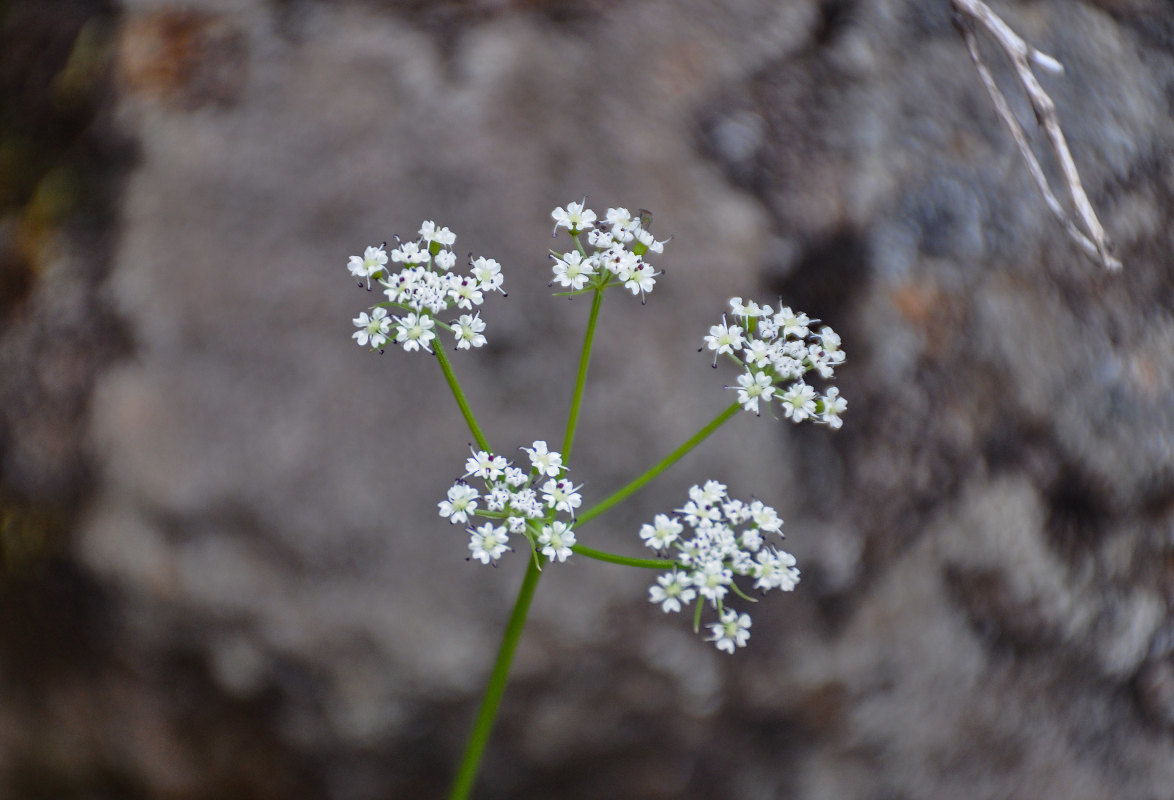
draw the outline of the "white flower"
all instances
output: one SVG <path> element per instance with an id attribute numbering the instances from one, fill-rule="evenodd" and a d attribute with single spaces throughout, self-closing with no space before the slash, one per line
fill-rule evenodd
<path id="1" fill-rule="evenodd" d="M 442 250 L 433 257 L 433 263 L 442 270 L 447 271 L 452 269 L 456 262 L 456 254 L 449 250 Z"/>
<path id="2" fill-rule="evenodd" d="M 741 297 L 734 297 L 730 299 L 730 305 L 732 313 L 736 316 L 746 319 L 758 317 L 763 314 L 763 310 L 758 304 L 753 301 L 744 304 Z"/>
<path id="3" fill-rule="evenodd" d="M 624 285 L 634 296 L 638 294 L 642 295 L 652 291 L 656 283 L 655 277 L 658 273 L 649 265 L 641 260 L 637 260 L 633 266 L 627 270 L 626 275 L 620 277 L 625 281 Z"/>
<path id="4" fill-rule="evenodd" d="M 795 568 L 795 559 L 791 554 L 771 548 L 759 551 L 756 557 L 751 574 L 757 579 L 753 587 L 762 590 L 779 589 L 783 591 L 792 591 L 799 581 L 799 570 Z"/>
<path id="5" fill-rule="evenodd" d="M 538 544 L 542 546 L 541 550 L 542 554 L 563 563 L 572 553 L 572 548 L 576 542 L 576 538 L 572 530 L 563 521 L 556 521 L 543 527 L 542 531 L 538 538 Z"/>
<path id="6" fill-rule="evenodd" d="M 771 507 L 765 505 L 760 501 L 755 500 L 750 506 L 749 510 L 754 523 L 760 530 L 775 533 L 781 533 L 781 527 L 784 521 L 779 518 L 776 511 Z"/>
<path id="7" fill-rule="evenodd" d="M 623 281 L 627 281 L 631 272 L 639 262 L 638 256 L 620 246 L 613 247 L 596 255 L 600 264 Z"/>
<path id="8" fill-rule="evenodd" d="M 839 396 L 839 391 L 837 387 L 830 387 L 825 396 L 819 401 L 823 408 L 819 419 L 833 429 L 839 429 L 843 424 L 840 416 L 846 408 L 847 404 L 846 400 Z"/>
<path id="9" fill-rule="evenodd" d="M 360 346 L 366 346 L 370 342 L 371 347 L 377 349 L 381 347 L 387 342 L 391 321 L 388 317 L 386 309 L 382 307 L 374 308 L 370 318 L 365 312 L 361 312 L 352 322 L 360 329 L 351 334 Z"/>
<path id="10" fill-rule="evenodd" d="M 765 341 L 758 339 L 748 339 L 744 349 L 744 358 L 747 363 L 761 368 L 771 362 L 774 349 Z"/>
<path id="11" fill-rule="evenodd" d="M 525 485 L 529 480 L 525 472 L 517 467 L 511 466 L 505 469 L 505 480 L 508 485 L 514 488 L 518 488 Z"/>
<path id="12" fill-rule="evenodd" d="M 348 263 L 348 268 L 352 276 L 363 279 L 367 279 L 369 286 L 369 279 L 379 273 L 384 267 L 388 260 L 388 255 L 384 250 L 383 246 L 367 246 L 363 256 L 350 256 Z"/>
<path id="13" fill-rule="evenodd" d="M 475 476 L 484 480 L 495 481 L 501 476 L 509 465 L 508 461 L 504 457 L 494 455 L 486 451 L 475 451 L 471 457 L 466 461 L 466 472 L 464 477 Z"/>
<path id="14" fill-rule="evenodd" d="M 682 609 L 682 603 L 690 603 L 697 594 L 690 586 L 691 578 L 687 573 L 679 572 L 675 570 L 665 573 L 657 578 L 657 584 L 649 588 L 650 602 L 659 604 L 665 613 L 678 612 Z"/>
<path id="15" fill-rule="evenodd" d="M 452 524 L 460 523 L 465 524 L 468 520 L 468 515 L 476 511 L 479 494 L 474 488 L 462 482 L 457 482 L 447 492 L 448 499 L 439 503 L 439 516 L 449 518 Z"/>
<path id="16" fill-rule="evenodd" d="M 632 218 L 627 208 L 609 208 L 606 215 L 606 219 L 611 229 L 611 235 L 616 242 L 624 243 L 632 241 L 635 236 L 635 232 L 639 230 L 641 225 L 640 218 Z"/>
<path id="17" fill-rule="evenodd" d="M 508 548 L 507 543 L 508 537 L 504 526 L 494 526 L 491 522 L 487 522 L 478 528 L 470 531 L 471 538 L 468 549 L 472 552 L 472 557 L 486 564 L 497 560 Z"/>
<path id="18" fill-rule="evenodd" d="M 715 480 L 707 480 L 703 487 L 699 488 L 695 486 L 691 488 L 689 493 L 691 498 L 706 504 L 715 504 L 721 501 L 727 497 L 727 486 Z"/>
<path id="19" fill-rule="evenodd" d="M 519 448 L 528 454 L 534 470 L 540 475 L 551 477 L 557 477 L 562 469 L 562 455 L 556 451 L 548 451 L 546 442 L 538 439 L 532 443 L 532 448 Z"/>
<path id="20" fill-rule="evenodd" d="M 609 227 L 619 227 L 626 230 L 633 220 L 630 213 L 626 208 L 621 207 L 617 208 L 609 208 L 606 213 L 605 219 Z"/>
<path id="21" fill-rule="evenodd" d="M 581 496 L 572 485 L 570 481 L 551 478 L 543 484 L 541 488 L 543 499 L 549 508 L 553 508 L 557 511 L 573 514 L 575 509 L 581 505 Z"/>
<path id="22" fill-rule="evenodd" d="M 430 245 L 434 242 L 445 247 L 451 247 L 455 241 L 456 236 L 447 227 L 437 228 L 436 224 L 432 221 L 423 222 L 419 231 L 419 235 L 421 239 L 426 245 Z"/>
<path id="23" fill-rule="evenodd" d="M 483 291 L 501 291 L 503 280 L 501 273 L 501 266 L 496 260 L 479 257 L 472 262 L 471 269 L 478 282 L 479 288 Z"/>
<path id="24" fill-rule="evenodd" d="M 808 327 L 811 322 L 810 318 L 804 313 L 794 313 L 790 307 L 782 307 L 773 319 L 774 323 L 782 332 L 784 336 L 799 338 L 806 337 L 809 331 Z"/>
<path id="25" fill-rule="evenodd" d="M 727 594 L 729 585 L 733 579 L 733 574 L 732 570 L 725 568 L 721 561 L 711 560 L 704 563 L 692 573 L 692 582 L 702 596 L 710 600 L 715 607 L 719 605 L 720 600 Z"/>
<path id="26" fill-rule="evenodd" d="M 800 382 L 792 385 L 781 397 L 781 403 L 785 416 L 797 423 L 802 421 L 815 414 L 816 408 L 815 403 L 816 393 L 813 387 Z"/>
<path id="27" fill-rule="evenodd" d="M 595 274 L 591 259 L 584 260 L 578 251 L 565 254 L 561 259 L 557 258 L 552 269 L 555 279 L 561 286 L 570 288 L 575 291 L 583 289 L 589 278 Z"/>
<path id="28" fill-rule="evenodd" d="M 409 352 L 418 349 L 428 350 L 428 345 L 435 336 L 433 329 L 435 324 L 432 318 L 424 314 L 409 313 L 405 317 L 397 319 L 396 342 L 402 344 L 404 350 Z"/>
<path id="29" fill-rule="evenodd" d="M 677 611 L 689 600 L 702 598 L 718 612 L 720 621 L 709 625 L 719 649 L 733 651 L 748 640 L 749 616 L 735 614 L 732 618 L 723 601 L 733 592 L 745 596 L 734 583 L 738 577 L 754 578 L 754 588 L 765 592 L 772 589 L 792 590 L 798 582 L 799 574 L 791 555 L 764 544 L 763 533 L 781 533 L 782 521 L 772 508 L 756 500 L 748 504 L 729 496 L 726 485 L 713 479 L 689 489 L 689 501 L 680 511 L 692 535 L 687 534 L 676 518 L 658 514 L 653 524 L 641 526 L 640 535 L 648 547 L 675 555 L 673 572 L 663 574 L 649 590 L 650 600 L 668 611 Z"/>
<path id="30" fill-rule="evenodd" d="M 645 524 L 641 527 L 640 536 L 647 546 L 655 550 L 663 550 L 675 541 L 683 530 L 683 527 L 676 518 L 663 514 L 657 514 L 652 525 Z"/>
<path id="31" fill-rule="evenodd" d="M 635 232 L 635 237 L 645 251 L 656 253 L 664 253 L 664 244 L 668 241 L 656 241 L 650 231 L 644 229 L 640 229 Z"/>
<path id="32" fill-rule="evenodd" d="M 456 321 L 454 332 L 457 343 L 457 349 L 469 349 L 483 346 L 486 342 L 486 337 L 481 333 L 486 327 L 478 312 L 477 316 L 463 315 Z"/>
<path id="33" fill-rule="evenodd" d="M 588 232 L 588 243 L 592 246 L 599 250 L 603 250 L 608 249 L 616 243 L 609 230 L 601 228 L 595 228 Z"/>
<path id="34" fill-rule="evenodd" d="M 585 208 L 585 197 L 584 201 L 579 203 L 571 202 L 565 208 L 559 207 L 554 209 L 551 215 L 556 223 L 556 228 L 565 227 L 573 235 L 592 227 L 597 217 L 594 211 Z"/>
<path id="35" fill-rule="evenodd" d="M 738 393 L 738 399 L 744 409 L 759 414 L 759 398 L 769 402 L 773 395 L 775 390 L 771 377 L 766 372 L 759 372 L 754 374 L 744 373 L 738 377 L 737 382 L 739 386 Z"/>
<path id="36" fill-rule="evenodd" d="M 740 614 L 732 609 L 726 609 L 721 612 L 721 622 L 709 624 L 712 634 L 707 640 L 715 642 L 717 649 L 733 654 L 736 647 L 744 647 L 750 635 L 751 618 L 746 613 Z"/>
<path id="37" fill-rule="evenodd" d="M 501 512 L 505 510 L 512 497 L 510 490 L 507 486 L 494 485 L 485 497 L 487 509 L 494 512 Z"/>
<path id="38" fill-rule="evenodd" d="M 704 338 L 709 349 L 715 351 L 714 364 L 716 365 L 717 355 L 732 354 L 736 351 L 741 349 L 745 340 L 743 334 L 743 329 L 738 325 L 728 326 L 723 313 L 722 322 L 717 325 L 711 326 L 709 335 Z"/>
<path id="39" fill-rule="evenodd" d="M 452 275 L 448 285 L 447 292 L 449 297 L 456 301 L 457 307 L 471 310 L 474 305 L 481 305 L 483 301 L 483 294 L 476 280 L 468 276 L 462 276 Z"/>
<path id="40" fill-rule="evenodd" d="M 427 265 L 431 259 L 431 256 L 427 249 L 421 250 L 419 244 L 415 242 L 405 242 L 391 252 L 391 261 L 398 263 L 403 263 L 410 266 L 421 265 Z"/>

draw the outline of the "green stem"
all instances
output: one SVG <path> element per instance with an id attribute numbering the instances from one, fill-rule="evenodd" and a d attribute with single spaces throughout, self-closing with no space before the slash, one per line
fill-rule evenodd
<path id="1" fill-rule="evenodd" d="M 474 784 L 482 757 L 491 733 L 499 705 L 506 687 L 512 662 L 541 573 L 541 566 L 545 561 L 545 557 L 539 556 L 530 560 L 498 652 L 497 658 L 488 682 L 475 723 L 466 745 L 466 749 L 456 776 L 449 800 L 467 800 Z"/>
<path id="2" fill-rule="evenodd" d="M 633 494 L 649 482 L 669 468 L 732 417 L 741 409 L 741 404 L 736 401 L 683 444 L 640 476 L 605 499 L 579 515 L 577 519 L 576 530 L 595 517 L 603 513 Z"/>
<path id="3" fill-rule="evenodd" d="M 471 410 L 444 350 L 441 340 L 438 336 L 432 342 L 433 350 L 455 399 L 478 446 L 483 451 L 492 452 L 490 447 L 481 431 Z"/>
<path id="4" fill-rule="evenodd" d="M 577 426 L 588 369 L 596 325 L 603 297 L 603 289 L 596 289 L 594 295 L 580 360 L 577 377 L 561 453 L 564 464 L 569 464 L 571 451 Z"/>
<path id="5" fill-rule="evenodd" d="M 672 568 L 677 562 L 664 559 L 644 559 L 632 558 L 590 548 L 583 545 L 574 545 L 572 549 L 574 553 L 586 557 L 606 562 L 641 568 L 656 569 Z"/>

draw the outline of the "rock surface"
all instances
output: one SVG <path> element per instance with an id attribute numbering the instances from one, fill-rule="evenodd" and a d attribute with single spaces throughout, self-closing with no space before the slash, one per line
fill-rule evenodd
<path id="1" fill-rule="evenodd" d="M 465 562 L 465 536 L 435 516 L 435 504 L 461 470 L 469 439 L 435 365 L 414 353 L 366 354 L 350 340 L 351 318 L 371 301 L 345 275 L 346 256 L 433 218 L 457 232 L 457 248 L 502 261 L 509 295 L 486 303 L 491 347 L 453 360 L 490 439 L 501 451 L 560 435 L 588 302 L 548 299 L 549 209 L 587 193 L 594 207 L 652 208 L 668 271 L 645 307 L 628 296 L 607 297 L 573 464 L 589 504 L 676 446 L 732 399 L 697 347 L 732 295 L 785 300 L 836 327 L 850 358 L 837 380 L 850 405 L 841 431 L 740 416 L 657 483 L 584 533 L 584 543 L 635 554 L 638 524 L 684 501 L 687 486 L 712 476 L 778 507 L 804 576 L 797 592 L 758 604 L 750 646 L 731 659 L 646 603 L 647 575 L 584 560 L 547 568 L 479 787 L 479 797 L 824 798 L 1165 797 L 1174 785 L 1174 287 L 1169 268 L 1174 247 L 1174 14 L 1159 1 L 998 4 L 1018 33 L 1065 64 L 1066 75 L 1046 78 L 1087 189 L 1126 267 L 1109 275 L 1070 244 L 1032 185 L 952 26 L 948 2 L 358 3 L 125 0 L 115 54 L 114 127 L 139 148 L 108 229 L 118 242 L 96 273 L 64 229 L 21 319 L 65 320 L 52 303 L 103 309 L 95 327 L 130 345 L 85 352 L 96 378 L 60 390 L 78 404 L 87 464 L 64 555 L 6 586 L 0 682 L 0 794 L 20 798 L 367 798 L 440 796 L 450 776 L 525 562 L 517 552 L 496 571 Z M 13 414 L 3 446 L 5 491 L 34 497 L 31 463 L 57 463 Z M 33 351 L 59 328 L 8 325 L 0 355 Z M 1025 125 L 1032 115 L 993 47 L 990 60 Z M 100 291 L 70 295 L 72 273 L 99 276 Z M 5 372 L 4 396 L 19 396 L 30 376 Z"/>

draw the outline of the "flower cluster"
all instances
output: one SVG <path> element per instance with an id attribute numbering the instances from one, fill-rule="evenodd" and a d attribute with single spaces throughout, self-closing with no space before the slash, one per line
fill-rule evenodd
<path id="1" fill-rule="evenodd" d="M 647 253 L 663 253 L 665 241 L 656 241 L 648 228 L 651 217 L 646 211 L 633 217 L 626 208 L 609 208 L 605 217 L 606 225 L 600 224 L 595 212 L 585 207 L 585 200 L 581 203 L 573 202 L 552 211 L 556 235 L 559 227 L 568 229 L 577 247 L 574 251 L 563 253 L 552 251 L 554 283 L 569 289 L 568 294 L 620 285 L 642 298 L 654 288 L 659 272 L 644 259 Z M 578 237 L 584 231 L 594 252 L 588 256 Z"/>
<path id="2" fill-rule="evenodd" d="M 500 264 L 491 258 L 469 258 L 470 274 L 452 272 L 457 258 L 452 248 L 456 237 L 447 227 L 438 227 L 433 221 L 425 221 L 420 228 L 417 240 L 406 242 L 397 239 L 397 247 L 388 252 L 386 243 L 366 248 L 363 256 L 351 256 L 348 265 L 349 272 L 370 290 L 372 279 L 381 285 L 388 300 L 374 307 L 370 315 L 363 311 L 353 321 L 358 330 L 352 335 L 359 345 L 381 350 L 389 340 L 399 344 L 407 351 L 420 350 L 431 352 L 430 344 L 436 337 L 435 328 L 439 326 L 453 333 L 458 350 L 474 348 L 486 344 L 480 312 L 463 314 L 446 324 L 435 317 L 453 307 L 471 312 L 482 304 L 486 293 L 501 290 L 503 280 Z M 388 267 L 388 259 L 401 267 L 396 273 Z M 388 308 L 406 313 L 389 315 Z"/>
<path id="3" fill-rule="evenodd" d="M 532 549 L 553 560 L 564 562 L 571 554 L 576 538 L 572 528 L 575 511 L 581 504 L 581 494 L 566 476 L 561 454 L 547 449 L 546 441 L 535 441 L 530 448 L 520 448 L 529 457 L 530 467 L 528 471 L 514 465 L 503 456 L 476 450 L 466 462 L 466 473 L 447 491 L 447 499 L 439 503 L 439 514 L 454 524 L 469 525 L 471 557 L 485 564 L 495 562 L 508 550 L 509 534 L 523 535 Z M 480 517 L 489 520 L 476 528 L 470 524 L 470 517 Z M 476 477 L 485 487 L 481 493 L 467 481 Z M 567 514 L 568 520 L 555 519 L 560 513 Z"/>
<path id="4" fill-rule="evenodd" d="M 829 387 L 823 396 L 804 381 L 805 374 L 814 371 L 823 379 L 832 378 L 835 368 L 846 360 L 839 336 L 828 325 L 812 330 L 817 321 L 783 306 L 776 314 L 769 305 L 760 306 L 754 302 L 743 303 L 742 298 L 734 297 L 729 301 L 735 324 L 729 324 L 723 314 L 721 323 L 713 326 L 703 341 L 714 354 L 714 367 L 719 355 L 727 355 L 746 371 L 737 379 L 737 384 L 738 398 L 744 409 L 759 414 L 761 405 L 777 398 L 785 416 L 795 422 L 811 419 L 836 429 L 842 425 L 841 415 L 848 405 L 835 386 Z"/>
<path id="5" fill-rule="evenodd" d="M 726 607 L 723 600 L 731 591 L 748 600 L 734 582 L 735 575 L 754 578 L 753 588 L 764 592 L 774 589 L 790 592 L 800 580 L 794 557 L 765 542 L 765 535 L 775 534 L 782 538 L 782 523 L 774 509 L 756 500 L 748 504 L 728 496 L 726 486 L 713 480 L 689 489 L 689 502 L 675 512 L 681 516 L 656 515 L 652 524 L 644 524 L 639 532 L 646 545 L 659 552 L 675 551 L 676 564 L 672 570 L 661 575 L 650 589 L 650 600 L 666 612 L 680 612 L 683 606 L 697 600 L 697 620 L 705 601 L 718 611 L 719 621 L 707 625 L 711 633 L 707 640 L 713 641 L 718 649 L 731 653 L 748 642 L 751 621 L 749 615 Z"/>

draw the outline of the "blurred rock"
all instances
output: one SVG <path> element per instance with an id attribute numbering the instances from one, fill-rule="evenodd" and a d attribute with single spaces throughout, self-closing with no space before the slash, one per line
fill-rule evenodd
<path id="1" fill-rule="evenodd" d="M 674 447 L 730 401 L 696 345 L 732 294 L 782 300 L 835 326 L 850 357 L 837 382 L 850 403 L 842 431 L 739 418 L 636 499 L 583 532 L 584 542 L 633 554 L 638 523 L 683 502 L 688 485 L 711 476 L 778 506 L 805 577 L 797 592 L 758 604 L 750 647 L 730 659 L 645 602 L 648 576 L 592 562 L 547 569 L 483 774 L 479 797 L 810 798 L 1162 797 L 1174 783 L 1169 634 L 1174 588 L 1174 336 L 1169 219 L 1174 210 L 1172 13 L 1161 3 L 1000 3 L 1010 25 L 1068 69 L 1046 80 L 1091 197 L 1126 267 L 1108 276 L 1069 243 L 1032 185 L 953 28 L 947 2 L 357 3 L 126 0 L 118 27 L 115 120 L 142 154 L 102 231 L 117 247 L 91 254 L 69 236 L 21 302 L 62 327 L 5 327 L 0 356 L 79 341 L 119 341 L 124 329 L 134 351 L 85 348 L 74 362 L 27 358 L 0 378 L 13 403 L 36 384 L 77 410 L 40 437 L 32 412 L 0 431 L 6 492 L 74 492 L 63 556 L 4 586 L 2 625 L 14 631 L 25 609 L 47 608 L 32 632 L 0 638 L 0 795 L 17 797 L 366 798 L 439 796 L 452 771 L 519 578 L 522 553 L 492 571 L 466 562 L 464 536 L 435 517 L 435 503 L 461 469 L 469 438 L 433 364 L 407 353 L 372 356 L 352 344 L 350 319 L 371 301 L 342 271 L 348 256 L 433 218 L 458 233 L 457 249 L 500 259 L 510 297 L 486 303 L 491 347 L 454 365 L 498 450 L 559 437 L 588 303 L 548 299 L 549 208 L 588 195 L 592 205 L 653 209 L 668 271 L 648 304 L 608 297 L 572 465 L 590 504 Z M 37 638 L 77 641 L 46 671 L 36 669 Z M 1026 124 L 1031 113 L 992 47 L 991 64 Z"/>

